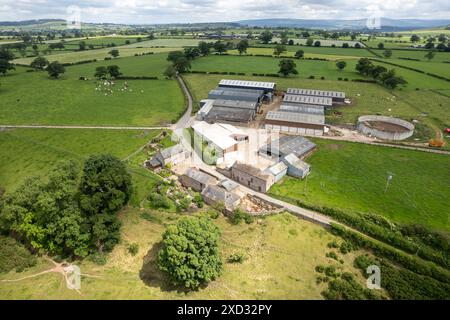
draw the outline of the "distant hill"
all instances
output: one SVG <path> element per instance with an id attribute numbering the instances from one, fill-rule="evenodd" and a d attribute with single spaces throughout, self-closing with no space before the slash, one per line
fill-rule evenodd
<path id="1" fill-rule="evenodd" d="M 255 20 L 245 20 L 237 21 L 238 24 L 254 27 L 293 27 L 302 28 L 325 29 L 335 29 L 362 30 L 367 29 L 366 23 L 366 19 L 349 20 L 327 19 L 257 19 Z M 413 30 L 414 29 L 430 28 L 446 26 L 450 24 L 450 19 L 429 20 L 419 19 L 398 19 L 380 18 L 381 30 L 388 31 Z"/>
<path id="2" fill-rule="evenodd" d="M 0 21 L 0 26 L 24 26 L 35 25 L 51 23 L 56 22 L 61 22 L 61 23 L 65 22 L 64 20 L 60 19 L 38 19 L 36 20 L 14 21 Z"/>

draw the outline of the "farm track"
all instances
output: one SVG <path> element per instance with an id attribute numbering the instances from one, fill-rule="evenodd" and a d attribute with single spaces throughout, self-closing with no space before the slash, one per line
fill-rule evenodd
<path id="1" fill-rule="evenodd" d="M 173 128 L 168 126 L 154 127 L 150 127 L 128 126 L 82 126 L 60 125 L 0 125 L 0 129 L 12 129 L 16 128 L 37 129 L 90 129 L 113 130 L 159 130 L 170 129 Z"/>

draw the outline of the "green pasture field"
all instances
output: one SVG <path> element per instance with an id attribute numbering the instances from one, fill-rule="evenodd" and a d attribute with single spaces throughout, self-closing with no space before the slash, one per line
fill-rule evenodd
<path id="1" fill-rule="evenodd" d="M 109 64 L 103 63 L 89 64 L 67 67 L 67 73 L 57 80 L 50 79 L 46 72 L 27 72 L 21 67 L 2 78 L 0 109 L 0 124 L 54 125 L 129 126 L 155 126 L 168 125 L 179 117 L 185 108 L 184 96 L 176 80 L 164 80 L 160 73 L 163 67 L 160 65 L 161 57 L 153 56 L 137 57 L 132 60 L 118 59 L 113 63 L 123 66 L 123 71 L 128 75 L 140 75 L 159 76 L 161 80 L 123 80 L 115 81 L 115 85 L 111 87 L 112 93 L 106 91 L 107 86 L 101 85 L 101 90 L 95 90 L 100 83 L 93 78 L 96 66 Z M 90 80 L 79 80 L 79 76 L 90 77 Z M 128 82 L 129 89 L 124 91 L 124 82 Z M 154 57 L 156 68 L 151 64 Z M 140 68 L 140 73 L 133 73 Z"/>
<path id="2" fill-rule="evenodd" d="M 304 57 L 307 58 L 318 58 L 332 60 L 337 61 L 335 60 L 350 59 L 359 59 L 359 56 L 343 55 L 326 54 L 306 52 L 309 50 L 305 50 Z M 247 54 L 252 55 L 273 55 L 275 49 L 271 48 L 257 48 L 251 47 L 247 49 Z M 282 56 L 286 56 L 293 57 L 295 56 L 295 51 L 289 50 L 282 54 Z M 230 50 L 226 53 L 234 55 L 239 55 L 239 52 L 236 50 Z M 347 53 L 346 51 L 342 53 Z"/>
<path id="3" fill-rule="evenodd" d="M 347 210 L 379 214 L 386 217 L 395 222 L 410 224 L 422 224 L 437 230 L 450 231 L 448 204 L 450 200 L 450 190 L 448 180 L 450 176 L 450 157 L 446 155 L 440 155 L 416 151 L 404 150 L 356 143 L 315 139 L 318 146 L 317 151 L 306 160 L 311 165 L 312 171 L 306 182 L 298 179 L 288 177 L 272 187 L 270 191 L 272 195 L 302 200 L 308 203 Z M 390 173 L 394 176 L 385 194 L 387 178 Z"/>
<path id="4" fill-rule="evenodd" d="M 114 46 L 121 46 L 126 44 L 126 41 L 130 41 L 130 44 L 136 42 L 137 44 L 137 38 L 140 37 L 140 36 L 107 36 L 103 37 L 97 37 L 73 40 L 74 41 L 66 40 L 63 45 L 74 46 L 78 47 L 80 42 L 83 41 L 85 42 L 87 46 L 92 45 L 96 46 L 97 47 L 106 46 L 112 44 L 114 44 Z M 145 35 L 140 38 L 144 39 Z"/>
<path id="5" fill-rule="evenodd" d="M 432 60 L 430 61 L 415 61 L 400 59 L 386 59 L 385 61 L 420 70 L 445 77 L 450 78 L 450 63 L 444 63 Z"/>
<path id="6" fill-rule="evenodd" d="M 12 191 L 20 185 L 26 178 L 36 175 L 45 176 L 58 160 L 73 159 L 81 163 L 84 158 L 92 154 L 110 153 L 122 159 L 138 149 L 158 134 L 159 130 L 144 131 L 134 130 L 110 130 L 88 129 L 7 129 L 0 132 L 0 186 L 5 188 L 7 192 Z M 138 175 L 134 175 L 138 181 L 142 180 Z"/>
<path id="7" fill-rule="evenodd" d="M 321 293 L 328 285 L 315 283 L 317 274 L 314 269 L 318 265 L 334 265 L 339 272 L 347 271 L 352 272 L 362 285 L 366 282 L 360 272 L 352 266 L 354 258 L 362 252 L 354 252 L 344 255 L 337 253 L 344 265 L 324 256 L 331 251 L 326 245 L 333 240 L 343 242 L 321 227 L 286 213 L 262 218 L 259 223 L 233 225 L 225 218 L 221 216 L 213 222 L 221 229 L 220 251 L 224 261 L 233 253 L 243 253 L 246 257 L 244 262 L 235 264 L 225 263 L 223 275 L 197 291 L 186 291 L 171 285 L 166 275 L 157 269 L 156 258 L 166 226 L 174 223 L 181 215 L 142 209 L 127 208 L 119 215 L 122 222 L 122 241 L 111 253 L 105 265 L 97 265 L 87 260 L 77 263 L 82 273 L 92 275 L 97 277 L 82 277 L 80 294 L 67 288 L 60 274 L 50 273 L 16 282 L 3 283 L 0 287 L 0 296 L 4 299 L 167 299 L 309 299 L 323 299 Z M 0 279 L 16 279 L 35 274 L 53 266 L 40 257 L 37 265 L 21 273 L 12 272 L 0 275 Z M 139 245 L 138 255 L 132 256 L 127 249 L 132 242 Z"/>
<path id="8" fill-rule="evenodd" d="M 71 52 L 63 52 L 61 53 L 57 50 L 53 51 L 53 54 L 44 56 L 51 62 L 56 61 L 63 63 L 73 63 L 81 61 L 98 59 L 96 60 L 103 60 L 107 57 L 112 57 L 109 53 L 113 48 L 105 48 L 99 49 Z M 180 48 L 130 48 L 116 47 L 119 51 L 120 57 L 130 57 L 136 54 L 142 54 L 151 52 L 155 53 L 166 52 L 177 50 Z M 34 56 L 29 58 L 23 58 L 15 59 L 13 62 L 17 64 L 28 65 L 36 58 Z"/>
<path id="9" fill-rule="evenodd" d="M 401 76 L 408 82 L 405 88 L 412 89 L 417 89 L 415 88 L 424 89 L 445 89 L 450 88 L 450 82 L 442 79 L 437 78 L 411 70 L 391 65 L 376 61 L 375 64 L 384 66 L 387 69 L 395 69 L 396 74 Z M 447 69 L 449 66 L 443 66 L 443 69 Z M 422 66 L 425 70 L 427 68 Z M 405 65 L 400 62 L 399 64 Z"/>
<path id="10" fill-rule="evenodd" d="M 269 57 L 246 56 L 226 55 L 212 55 L 197 59 L 192 62 L 192 70 L 197 71 L 237 72 L 242 72 L 247 74 L 258 73 L 271 74 L 278 73 L 280 59 Z M 317 78 L 323 76 L 326 78 L 332 78 L 337 80 L 338 77 L 346 78 L 358 78 L 359 76 L 350 65 L 342 71 L 337 70 L 335 61 L 301 60 L 295 60 L 299 74 L 295 77 L 306 78 L 313 75 Z"/>
<path id="11" fill-rule="evenodd" d="M 392 54 L 391 59 L 405 58 L 409 58 L 418 59 L 425 61 L 429 61 L 428 60 L 425 56 L 427 54 L 427 50 L 419 49 L 413 49 L 409 50 L 392 50 Z M 437 62 L 450 61 L 450 52 L 436 52 L 436 53 L 435 57 L 430 61 Z M 384 50 L 380 50 L 376 49 L 374 51 L 378 53 L 379 55 L 383 56 L 383 54 Z"/>
<path id="12" fill-rule="evenodd" d="M 323 39 L 314 39 L 314 41 L 320 41 L 321 45 L 321 46 L 328 47 L 332 47 L 333 45 L 337 47 L 342 47 L 343 43 L 348 43 L 350 47 L 353 47 L 356 43 L 360 43 L 363 47 L 365 45 L 364 44 L 358 41 L 347 40 L 343 40 Z M 289 40 L 293 40 L 295 45 L 306 45 L 308 39 L 302 38 L 289 38 Z M 281 38 L 273 38 L 272 41 L 273 44 L 279 43 L 281 42 Z"/>
<path id="13" fill-rule="evenodd" d="M 362 57 L 375 57 L 371 52 L 363 48 L 358 49 L 356 48 L 327 47 L 302 46 L 295 45 L 291 46 L 287 45 L 286 48 L 288 52 L 294 52 L 294 53 L 298 50 L 302 50 L 306 53 L 311 54 L 330 55 L 335 56 L 341 56 Z M 273 45 L 262 45 L 261 43 L 260 47 L 269 47 L 273 48 Z"/>
<path id="14" fill-rule="evenodd" d="M 157 46 L 168 47 L 186 47 L 197 46 L 199 42 L 203 41 L 206 42 L 214 42 L 211 40 L 203 39 L 191 39 L 163 38 L 158 38 L 158 39 L 142 41 L 143 42 L 138 42 L 125 46 L 128 48 L 134 48 L 138 47 L 149 48 Z"/>

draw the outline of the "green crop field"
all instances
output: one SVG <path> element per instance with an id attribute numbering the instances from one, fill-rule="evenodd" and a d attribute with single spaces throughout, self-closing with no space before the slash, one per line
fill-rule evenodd
<path id="1" fill-rule="evenodd" d="M 67 67 L 67 73 L 57 80 L 50 79 L 46 72 L 25 72 L 22 67 L 4 77 L 0 91 L 2 97 L 0 104 L 0 124 L 36 124 L 59 125 L 84 125 L 155 126 L 166 125 L 177 119 L 185 107 L 183 94 L 176 80 L 127 80 L 129 88 L 125 90 L 124 85 L 125 81 L 116 81 L 113 87 L 105 86 L 93 79 L 86 81 L 79 80 L 79 76 L 92 77 L 95 71 L 95 67 L 99 65 L 117 64 L 121 66 L 126 74 L 134 76 L 139 75 L 158 76 L 162 78 L 164 56 L 152 55 L 133 59 L 118 59 L 113 62 L 103 62 Z"/>
<path id="2" fill-rule="evenodd" d="M 92 45 L 96 46 L 96 47 L 100 46 L 105 46 L 109 45 L 114 44 L 113 46 L 121 46 L 127 44 L 126 42 L 128 41 L 131 43 L 137 42 L 137 37 L 140 37 L 138 36 L 131 36 L 133 37 L 127 36 L 107 36 L 105 37 L 97 37 L 73 40 L 74 41 L 66 40 L 64 43 L 65 46 L 74 46 L 78 47 L 80 42 L 83 41 L 85 42 L 87 46 Z M 143 35 L 142 38 L 144 37 Z"/>
<path id="3" fill-rule="evenodd" d="M 247 259 L 241 264 L 225 264 L 224 274 L 205 288 L 201 288 L 197 291 L 184 292 L 170 285 L 166 276 L 158 270 L 155 261 L 161 239 L 166 226 L 174 223 L 180 215 L 152 211 L 148 209 L 140 210 L 129 208 L 120 213 L 122 224 L 122 240 L 110 255 L 106 265 L 100 266 L 88 261 L 76 262 L 82 273 L 97 276 L 94 278 L 82 277 L 80 294 L 66 288 L 64 281 L 60 274 L 52 273 L 12 283 L 3 283 L 0 287 L 0 296 L 5 299 L 239 299 L 322 299 L 321 292 L 326 288 L 326 284 L 316 284 L 315 266 L 334 264 L 339 270 L 353 272 L 362 285 L 363 281 L 361 274 L 351 265 L 358 252 L 338 256 L 344 260 L 343 266 L 324 255 L 331 250 L 326 245 L 333 240 L 341 241 L 323 228 L 287 214 L 282 214 L 265 218 L 259 223 L 235 226 L 222 216 L 214 221 L 222 232 L 220 248 L 224 261 L 233 253 L 243 253 Z M 34 274 L 50 268 L 49 262 L 39 258 L 38 265 L 21 273 L 12 272 L 0 275 L 0 279 L 15 279 Z M 127 247 L 132 243 L 139 244 L 139 253 L 135 256 L 129 255 Z"/>
<path id="4" fill-rule="evenodd" d="M 210 40 L 186 39 L 168 38 L 170 39 L 159 38 L 161 39 L 148 40 L 131 44 L 126 46 L 128 48 L 133 48 L 140 47 L 147 48 L 159 46 L 166 47 L 180 47 L 197 46 L 200 41 L 209 42 L 213 42 Z"/>
<path id="5" fill-rule="evenodd" d="M 424 61 L 428 61 L 428 59 L 424 56 L 427 54 L 427 50 L 416 50 L 412 49 L 410 50 L 392 50 L 392 56 L 391 58 L 395 59 L 402 58 L 406 58 L 419 59 Z M 436 54 L 432 61 L 437 62 L 450 61 L 450 52 L 436 52 Z M 384 50 L 379 50 L 377 49 L 373 51 L 377 52 L 381 57 L 383 54 Z"/>
<path id="6" fill-rule="evenodd" d="M 36 175 L 45 175 L 57 161 L 65 159 L 72 159 L 80 161 L 90 154 L 110 153 L 122 159 L 126 157 L 157 135 L 160 131 L 156 130 L 148 131 L 124 130 L 66 129 L 8 129 L 0 132 L 0 186 L 11 192 L 27 178 Z"/>
<path id="7" fill-rule="evenodd" d="M 81 61 L 92 60 L 96 59 L 98 60 L 102 60 L 107 57 L 112 57 L 109 53 L 113 48 L 102 48 L 104 49 L 99 49 L 80 51 L 71 52 L 63 51 L 61 54 L 58 50 L 53 51 L 53 54 L 45 55 L 45 56 L 50 62 L 55 61 L 62 63 L 73 63 Z M 178 48 L 130 48 L 116 47 L 119 51 L 120 57 L 128 57 L 151 52 L 156 53 L 168 52 L 180 49 Z M 14 60 L 14 63 L 25 65 L 29 65 L 36 57 L 29 57 L 27 58 L 19 58 Z"/>
<path id="8" fill-rule="evenodd" d="M 450 187 L 448 179 L 450 175 L 450 157 L 446 155 L 439 155 L 422 152 L 366 145 L 355 143 L 315 139 L 319 149 L 306 161 L 311 164 L 312 170 L 307 180 L 307 187 L 305 191 L 306 181 L 292 178 L 285 178 L 281 183 L 274 185 L 270 191 L 272 195 L 302 200 L 309 203 L 348 210 L 372 213 L 382 215 L 396 222 L 411 224 L 417 223 L 425 225 L 437 230 L 450 231 L 448 204 L 450 200 Z M 385 194 L 386 181 L 389 174 L 394 176 Z"/>

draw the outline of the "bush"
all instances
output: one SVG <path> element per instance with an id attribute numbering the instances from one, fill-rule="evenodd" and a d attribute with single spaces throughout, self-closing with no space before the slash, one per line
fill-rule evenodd
<path id="1" fill-rule="evenodd" d="M 36 265 L 36 258 L 21 244 L 14 239 L 10 237 L 0 236 L 0 273 L 7 272 L 14 270 L 17 272 L 21 272 L 30 267 Z"/>
<path id="2" fill-rule="evenodd" d="M 94 253 L 90 255 L 89 255 L 87 259 L 92 262 L 98 265 L 105 265 L 107 262 L 108 255 L 104 253 Z"/>
<path id="3" fill-rule="evenodd" d="M 232 224 L 237 225 L 241 223 L 243 221 L 245 221 L 245 223 L 250 224 L 254 221 L 254 217 L 252 216 L 248 213 L 241 211 L 243 210 L 237 209 L 236 209 L 231 216 L 231 218 L 230 219 Z"/>
<path id="4" fill-rule="evenodd" d="M 148 197 L 151 206 L 156 209 L 161 208 L 167 209 L 170 208 L 170 202 L 168 198 L 166 196 L 158 194 L 159 193 L 151 193 Z"/>
<path id="5" fill-rule="evenodd" d="M 234 253 L 230 255 L 227 259 L 227 262 L 230 263 L 243 263 L 245 259 L 245 255 L 244 254 L 239 252 L 240 253 Z"/>
<path id="6" fill-rule="evenodd" d="M 310 79 L 315 79 L 315 76 L 311 75 L 307 78 Z"/>
<path id="7" fill-rule="evenodd" d="M 134 256 L 138 253 L 139 249 L 139 245 L 137 243 L 133 243 L 128 246 L 128 252 L 133 256 Z"/>
<path id="8" fill-rule="evenodd" d="M 315 267 L 315 271 L 319 273 L 323 273 L 325 271 L 325 267 L 321 265 L 319 265 Z"/>

